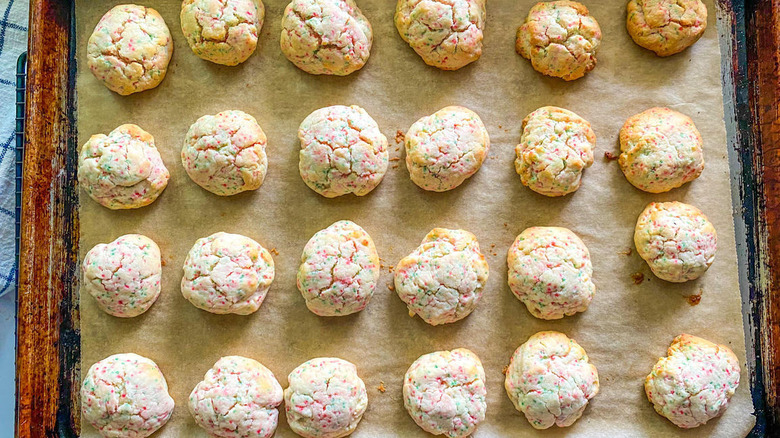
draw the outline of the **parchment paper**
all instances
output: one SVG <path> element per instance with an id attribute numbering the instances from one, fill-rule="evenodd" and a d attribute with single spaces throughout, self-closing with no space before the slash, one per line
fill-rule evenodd
<path id="1" fill-rule="evenodd" d="M 279 49 L 280 19 L 288 0 L 265 0 L 266 18 L 257 52 L 240 67 L 223 67 L 201 60 L 190 52 L 179 26 L 179 0 L 141 2 L 159 10 L 172 32 L 175 49 L 167 76 L 158 88 L 123 98 L 107 90 L 86 69 L 86 42 L 97 21 L 116 1 L 78 0 L 77 7 L 79 144 L 95 133 L 106 133 L 122 123 L 136 123 L 151 133 L 172 176 L 168 188 L 153 205 L 133 211 L 109 211 L 81 194 L 81 253 L 126 233 L 143 233 L 159 243 L 164 259 L 162 295 L 150 310 L 139 318 L 121 319 L 102 313 L 88 294 L 81 300 L 82 370 L 114 353 L 134 352 L 153 359 L 163 371 L 176 404 L 172 419 L 155 437 L 206 437 L 188 414 L 187 395 L 222 355 L 246 355 L 267 365 L 285 388 L 289 371 L 307 359 L 334 355 L 355 363 L 368 388 L 369 405 L 354 437 L 426 436 L 406 413 L 402 400 L 402 379 L 407 368 L 420 354 L 465 346 L 479 355 L 486 369 L 488 388 L 487 418 L 474 436 L 744 436 L 754 423 L 746 366 L 727 157 L 715 7 L 710 0 L 708 27 L 702 39 L 686 52 L 664 59 L 635 45 L 625 30 L 625 1 L 585 1 L 604 34 L 596 68 L 584 78 L 570 83 L 542 76 L 514 51 L 515 31 L 535 2 L 531 0 L 488 0 L 483 58 L 455 73 L 428 67 L 401 39 L 393 26 L 394 0 L 358 0 L 374 29 L 374 45 L 365 68 L 347 77 L 311 76 L 289 64 Z M 367 310 L 349 317 L 321 318 L 308 311 L 294 283 L 301 252 L 310 236 L 339 219 L 354 220 L 372 235 L 385 267 L 393 266 L 415 248 L 432 227 L 463 228 L 476 234 L 491 269 L 482 301 L 471 315 L 458 323 L 434 327 L 408 315 L 404 304 L 387 286 L 393 278 L 386 267 Z M 307 188 L 299 176 L 297 126 L 313 110 L 333 104 L 360 104 L 374 117 L 390 142 L 393 161 L 383 182 L 369 196 L 326 199 Z M 514 407 L 504 391 L 502 370 L 517 347 L 538 330 L 559 330 L 582 344 L 599 371 L 602 388 L 573 427 L 536 432 Z M 588 311 L 556 322 L 534 319 L 507 287 L 506 251 L 521 230 L 534 225 L 565 226 L 579 234 L 591 251 L 597 293 Z M 684 331 L 731 347 L 742 360 L 742 381 L 724 416 L 694 430 L 683 431 L 656 413 L 644 395 L 643 380 L 674 337 Z M 215 315 L 197 309 L 182 297 L 179 286 L 185 257 L 195 240 L 219 231 L 242 233 L 275 250 L 276 278 L 261 309 L 251 316 Z M 653 106 L 668 106 L 691 116 L 704 138 L 706 168 L 698 180 L 670 193 L 654 195 L 637 191 L 625 180 L 616 161 L 604 159 L 604 151 L 618 152 L 618 132 L 627 117 Z M 269 169 L 264 185 L 256 191 L 222 199 L 200 188 L 187 177 L 178 158 L 186 131 L 199 116 L 236 108 L 254 115 L 268 136 Z M 543 104 L 568 108 L 591 122 L 598 138 L 595 164 L 585 172 L 581 189 L 565 198 L 546 198 L 523 187 L 512 163 L 523 117 Z M 491 153 L 479 172 L 460 187 L 447 193 L 424 192 L 410 181 L 403 160 L 403 148 L 393 140 L 419 118 L 456 103 L 479 113 L 491 136 Z M 715 263 L 699 281 L 676 285 L 656 279 L 631 247 L 635 220 L 648 202 L 678 200 L 699 206 L 714 223 L 720 238 Z M 293 437 L 282 409 L 276 437 Z M 703 292 L 699 305 L 691 305 L 684 296 Z M 636 286 L 630 274 L 643 273 L 646 281 Z M 83 436 L 97 437 L 96 430 L 84 424 Z M 383 382 L 387 392 L 376 389 Z"/>

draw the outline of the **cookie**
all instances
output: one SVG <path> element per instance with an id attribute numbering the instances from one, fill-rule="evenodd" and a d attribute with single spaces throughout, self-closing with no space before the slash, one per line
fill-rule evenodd
<path id="1" fill-rule="evenodd" d="M 571 426 L 583 413 L 588 403 L 599 391 L 599 382 L 596 367 L 590 363 L 586 352 L 579 344 L 562 333 L 551 331 L 543 331 L 532 336 L 514 352 L 506 373 L 505 388 L 510 399 L 518 411 L 524 413 L 530 424 L 537 429 L 546 429 L 554 425 L 561 427 Z"/>
<path id="2" fill-rule="evenodd" d="M 287 5 L 282 19 L 281 50 L 290 62 L 307 73 L 344 76 L 362 68 L 368 60 L 373 39 L 373 35 L 371 25 L 353 0 L 293 0 Z"/>
<path id="3" fill-rule="evenodd" d="M 483 31 L 486 19 L 485 0 L 398 0 L 394 19 L 396 27 L 402 39 L 410 45 L 426 64 L 445 70 L 457 70 L 479 59 L 482 52 Z"/>
<path id="4" fill-rule="evenodd" d="M 720 416 L 727 408 L 730 400 L 739 385 L 740 377 L 739 361 L 732 351 L 726 345 L 719 345 L 695 336 L 681 334 L 674 339 L 667 351 L 667 357 L 661 357 L 645 380 L 645 392 L 657 413 L 665 417 L 678 426 L 685 429 L 701 426 L 713 418 Z"/>
<path id="5" fill-rule="evenodd" d="M 601 42 L 602 35 L 600 27 L 584 5 L 575 1 L 562 0 L 537 3 L 530 11 L 524 24 L 518 28 L 516 36 L 516 52 L 531 61 L 533 68 L 540 73 L 569 81 L 581 78 L 596 66 L 596 53 Z"/>
<path id="6" fill-rule="evenodd" d="M 87 64 L 93 75 L 112 91 L 123 96 L 157 87 L 164 78 L 173 52 L 173 45 L 170 33 L 163 19 L 157 11 L 151 8 L 130 4 L 116 5 L 102 17 L 88 40 L 87 51 Z"/>
<path id="7" fill-rule="evenodd" d="M 338 438 L 347 436 L 355 430 L 366 409 L 368 401 L 365 385 L 358 375 L 354 364 L 338 358 L 315 358 L 303 363 L 292 371 L 288 377 L 289 386 L 284 390 L 285 409 L 287 421 L 294 432 L 305 438 Z"/>
<path id="8" fill-rule="evenodd" d="M 126 124 L 116 128 L 107 135 L 101 134 L 92 135 L 80 150 L 78 161 L 78 178 L 80 187 L 95 201 L 110 209 L 129 209 L 142 207 L 154 202 L 166 187 L 170 176 L 155 145 L 153 136 L 136 125 Z"/>
<path id="9" fill-rule="evenodd" d="M 537 318 L 548 320 L 558 319 L 587 310 L 595 291 L 595 286 L 592 281 L 593 270 L 588 249 L 579 237 L 568 229 L 557 227 L 532 227 L 525 230 L 518 236 L 509 250 L 507 258 L 509 287 L 516 297 L 525 304 L 531 314 Z"/>
<path id="10" fill-rule="evenodd" d="M 161 290 L 161 251 L 154 241 L 145 236 L 137 234 L 129 234 L 120 237 L 110 243 L 95 245 L 86 255 L 82 264 L 83 287 L 96 301 L 101 309 L 110 315 L 127 318 L 137 316 L 147 311 L 157 299 Z"/>
<path id="11" fill-rule="evenodd" d="M 652 193 L 662 193 L 678 187 L 699 177 L 704 168 L 703 141 L 693 122 L 688 116 L 667 108 L 652 108 L 628 118 L 619 134 L 621 153 L 619 157 L 619 164 L 628 181 L 638 189 Z"/>
<path id="12" fill-rule="evenodd" d="M 523 119 L 521 140 L 515 149 L 516 154 L 515 167 L 523 184 L 539 194 L 554 197 L 572 193 L 580 187 L 583 170 L 592 165 L 594 158 L 593 150 L 596 142 L 596 138 L 589 122 L 572 112 L 558 107 L 546 106 L 536 110 Z"/>
<path id="13" fill-rule="evenodd" d="M 169 394 L 166 380 L 157 365 L 150 359 L 132 353 L 112 355 L 92 365 L 87 372 L 80 390 L 82 419 L 92 425 L 103 437 L 120 438 L 144 438 L 152 434 L 168 421 L 174 408 L 174 401 Z"/>
<path id="14" fill-rule="evenodd" d="M 692 45 L 701 37 L 707 27 L 707 6 L 700 0 L 630 0 L 627 5 L 627 30 L 634 42 L 640 46 L 654 52 L 659 56 L 669 56 L 680 52 Z"/>
<path id="15" fill-rule="evenodd" d="M 404 404 L 409 414 L 422 429 L 434 435 L 444 435 L 450 438 L 460 438 L 470 436 L 485 418 L 486 406 L 486 396 L 485 373 L 481 362 L 475 354 L 468 349 L 460 348 L 450 351 L 438 351 L 421 356 L 410 366 L 405 375 L 403 389 Z"/>
<path id="16" fill-rule="evenodd" d="M 299 156 L 299 169 L 301 177 L 308 187 L 323 196 L 330 198 L 352 193 L 358 196 L 364 196 L 373 190 L 383 179 L 388 166 L 389 155 L 387 138 L 381 133 L 377 124 L 362 107 L 353 106 L 334 105 L 316 110 L 306 117 L 299 127 L 298 135 L 301 145 Z"/>
<path id="17" fill-rule="evenodd" d="M 192 180 L 206 190 L 221 196 L 227 196 L 259 188 L 264 181 L 268 164 L 265 150 L 267 142 L 265 134 L 254 117 L 241 111 L 231 110 L 212 115 L 203 116 L 190 126 L 181 152 L 182 164 Z"/>
<path id="18" fill-rule="evenodd" d="M 405 136 L 406 164 L 413 182 L 425 190 L 441 192 L 456 188 L 479 170 L 489 151 L 490 141 L 486 128 L 477 114 L 466 108 L 458 106 L 449 106 L 420 119 L 411 126 Z"/>
<path id="19" fill-rule="evenodd" d="M 259 33 L 262 28 L 264 17 L 264 6 L 261 0 L 183 0 L 180 16 L 181 28 L 187 42 L 193 52 L 202 59 L 218 64 L 234 66 L 246 61 L 256 49 Z"/>
<path id="20" fill-rule="evenodd" d="M 279 412 L 276 408 L 283 402 L 283 390 L 271 371 L 255 360 L 239 356 L 227 356 L 219 359 L 192 391 L 189 397 L 189 410 L 198 425 L 214 437 L 231 438 L 269 438 L 273 436 L 277 426 Z"/>
<path id="21" fill-rule="evenodd" d="M 184 274 L 181 284 L 182 295 L 195 306 L 212 313 L 221 314 L 231 313 L 243 315 L 254 313 L 261 305 L 275 276 L 274 263 L 270 253 L 256 241 L 242 235 L 219 232 L 206 237 L 198 239 L 190 251 L 184 263 Z"/>
<path id="22" fill-rule="evenodd" d="M 365 230 L 351 221 L 341 220 L 318 232 L 309 240 L 303 251 L 297 277 L 297 287 L 303 296 L 310 311 L 320 316 L 341 316 L 355 313 L 364 309 L 373 295 L 380 272 L 379 258 L 373 241 Z"/>
<path id="23" fill-rule="evenodd" d="M 634 240 L 638 253 L 647 263 L 654 274 L 664 280 L 678 283 L 696 279 L 705 273 L 714 260 L 717 247 L 717 234 L 715 228 L 703 213 L 696 207 L 679 202 L 654 203 L 649 204 L 639 216 L 635 229 Z"/>
<path id="24" fill-rule="evenodd" d="M 407 305 L 410 316 L 419 315 L 427 324 L 437 325 L 455 322 L 468 316 L 477 306 L 488 278 L 489 268 L 484 256 L 480 251 L 476 237 L 468 231 L 436 228 L 427 234 L 418 248 L 399 262 L 395 270 L 394 283 L 397 294 Z"/>

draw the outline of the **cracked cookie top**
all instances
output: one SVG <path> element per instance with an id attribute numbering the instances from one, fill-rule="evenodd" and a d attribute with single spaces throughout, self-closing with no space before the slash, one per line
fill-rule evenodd
<path id="1" fill-rule="evenodd" d="M 578 343 L 561 333 L 553 331 L 543 331 L 532 336 L 514 352 L 506 373 L 505 388 L 509 397 L 518 411 L 523 412 L 531 425 L 537 429 L 546 429 L 554 425 L 561 427 L 568 427 L 581 417 L 588 403 L 599 392 L 599 381 L 596 367 L 590 363 L 586 352 Z"/>
<path id="2" fill-rule="evenodd" d="M 707 24 L 707 6 L 700 0 L 630 0 L 627 5 L 627 28 L 628 32 L 636 44 L 654 52 L 659 56 L 670 56 L 682 51 L 696 42 L 705 31 Z"/>
<path id="3" fill-rule="evenodd" d="M 315 358 L 301 364 L 288 375 L 289 386 L 284 390 L 285 409 L 287 420 L 292 430 L 303 438 L 339 438 L 347 436 L 355 430 L 367 407 L 368 399 L 364 383 L 357 374 L 355 365 L 345 360 L 334 358 Z"/>
<path id="4" fill-rule="evenodd" d="M 558 107 L 546 106 L 536 110 L 523 119 L 521 141 L 515 148 L 516 154 L 515 167 L 523 184 L 539 194 L 550 196 L 562 196 L 576 191 L 580 187 L 583 170 L 592 165 L 594 157 L 593 151 L 596 142 L 596 138 L 589 122 L 572 112 Z"/>
<path id="5" fill-rule="evenodd" d="M 389 157 L 388 142 L 376 123 L 363 108 L 355 105 L 350 106 L 336 105 L 316 110 L 306 117 L 299 127 L 298 136 L 301 143 L 301 150 L 299 154 L 299 171 L 304 182 L 314 191 L 326 197 L 330 198 L 352 193 L 358 196 L 364 196 L 373 190 L 382 180 L 387 170 Z"/>
<path id="6" fill-rule="evenodd" d="M 722 414 L 728 406 L 730 399 L 738 387 L 740 379 L 739 361 L 732 351 L 726 345 L 719 345 L 692 335 L 682 334 L 674 339 L 667 351 L 667 357 L 660 358 L 646 378 L 644 386 L 646 394 L 657 413 L 665 417 L 681 428 L 690 428 L 697 427 Z"/>
<path id="7" fill-rule="evenodd" d="M 311 74 L 323 74 L 344 76 L 362 68 L 368 60 L 373 38 L 371 25 L 353 0 L 293 0 L 286 8 L 282 19 L 281 50 L 288 59 L 299 68 Z"/>
<path id="8" fill-rule="evenodd" d="M 568 81 L 578 79 L 594 68 L 596 64 L 596 53 L 601 41 L 602 34 L 598 23 L 589 13 L 588 9 L 581 3 L 574 1 L 559 0 L 555 1 L 537 3 L 530 11 L 524 24 L 518 28 L 516 38 L 516 51 L 525 58 L 530 60 L 534 69 L 546 75 L 561 78 Z"/>
<path id="9" fill-rule="evenodd" d="M 445 70 L 456 70 L 478 59 L 481 55 L 486 12 L 484 0 L 398 0 L 394 19 L 397 30 L 401 36 L 427 64 Z"/>
<path id="10" fill-rule="evenodd" d="M 413 182 L 425 190 L 441 192 L 456 188 L 479 170 L 489 151 L 490 141 L 486 128 L 477 114 L 469 109 L 458 106 L 448 106 L 429 116 L 421 118 L 410 127 L 405 136 L 406 164 Z"/>
<path id="11" fill-rule="evenodd" d="M 261 0 L 183 0 L 180 18 L 182 31 L 192 51 L 201 58 L 222 65 L 234 66 L 243 62 L 255 51 L 258 39 L 258 35 L 262 27 L 264 18 L 264 6 Z"/>
<path id="12" fill-rule="evenodd" d="M 166 423 L 170 417 L 174 408 L 174 401 L 169 394 L 166 380 L 157 365 L 150 359 L 131 353 L 113 355 L 93 364 L 86 373 L 80 392 L 82 407 L 82 418 L 88 422 L 105 437 L 128 438 L 145 438 L 152 434 Z"/>
<path id="13" fill-rule="evenodd" d="M 169 30 L 160 14 L 154 9 L 131 4 L 117 5 L 107 12 L 100 20 L 88 41 L 87 52 L 88 66 L 95 77 L 104 83 L 107 88 L 121 95 L 127 95 L 156 87 L 164 78 L 173 50 L 173 44 Z"/>
<path id="14" fill-rule="evenodd" d="M 714 260 L 717 247 L 717 234 L 713 225 L 699 209 L 693 206 L 679 202 L 667 202 L 659 203 L 653 202 L 648 205 L 639 217 L 635 229 L 634 240 L 638 253 L 647 263 L 654 274 L 661 279 L 672 282 L 683 282 L 696 279 L 705 273 Z"/>
<path id="15" fill-rule="evenodd" d="M 477 355 L 464 347 L 449 351 L 439 351 L 423 355 L 410 366 L 405 375 L 403 389 L 404 404 L 409 414 L 422 429 L 434 435 L 444 435 L 450 438 L 460 438 L 470 436 L 485 418 L 486 408 L 486 397 L 485 374 L 482 364 Z"/>

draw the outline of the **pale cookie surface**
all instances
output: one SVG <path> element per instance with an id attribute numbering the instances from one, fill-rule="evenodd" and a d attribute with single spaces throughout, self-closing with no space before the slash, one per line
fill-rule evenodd
<path id="1" fill-rule="evenodd" d="M 516 239 L 508 252 L 508 283 L 515 296 L 524 303 L 533 316 L 547 320 L 558 319 L 587 310 L 596 290 L 592 280 L 593 269 L 588 249 L 579 237 L 568 229 L 556 227 L 532 227 L 523 231 Z"/>
<path id="2" fill-rule="evenodd" d="M 506 373 L 505 388 L 516 409 L 524 413 L 530 424 L 537 429 L 546 429 L 554 425 L 561 427 L 568 427 L 581 417 L 588 403 L 599 392 L 599 382 L 596 367 L 591 364 L 585 351 L 580 345 L 562 333 L 551 331 L 543 331 L 532 336 L 514 352 Z"/>
<path id="3" fill-rule="evenodd" d="M 394 281 L 396 293 L 407 305 L 410 315 L 416 314 L 429 324 L 437 325 L 455 322 L 468 316 L 477 306 L 488 278 L 489 270 L 484 256 L 480 251 L 476 237 L 468 231 L 436 228 L 427 234 L 417 249 L 399 262 L 395 270 Z"/>
<path id="4" fill-rule="evenodd" d="M 657 203 L 649 204 L 639 216 L 635 229 L 634 240 L 638 253 L 648 264 L 653 273 L 661 279 L 672 282 L 683 282 L 696 279 L 705 273 L 714 260 L 717 247 L 717 233 L 712 224 L 697 207 L 678 202 Z"/>
<path id="5" fill-rule="evenodd" d="M 121 95 L 127 95 L 156 87 L 164 79 L 173 50 L 173 45 L 170 33 L 163 19 L 157 11 L 151 8 L 131 4 L 117 5 L 107 12 L 100 20 L 89 39 L 87 47 L 87 63 L 93 75 L 111 90 Z"/>
<path id="6" fill-rule="evenodd" d="M 304 248 L 297 276 L 297 286 L 303 296 L 310 311 L 321 316 L 339 316 L 352 314 L 364 309 L 373 295 L 380 272 L 379 258 L 373 241 L 365 230 L 351 221 L 341 220 L 316 233 L 308 242 Z"/>
<path id="7" fill-rule="evenodd" d="M 377 124 L 364 109 L 358 106 L 349 106 L 335 105 L 316 110 L 304 119 L 297 133 L 302 146 L 299 155 L 299 171 L 304 182 L 314 191 L 326 197 L 330 198 L 352 193 L 358 196 L 364 196 L 373 190 L 383 179 L 388 166 L 389 155 L 387 138 L 381 133 Z"/>
<path id="8" fill-rule="evenodd" d="M 255 312 L 261 305 L 274 278 L 275 273 L 273 260 L 270 253 L 256 241 L 242 235 L 219 232 L 210 236 L 198 239 L 185 260 L 181 289 L 183 296 L 200 309 L 219 314 L 231 313 L 245 315 Z"/>
<path id="9" fill-rule="evenodd" d="M 79 154 L 78 173 L 79 184 L 93 200 L 110 209 L 127 209 L 143 207 L 155 201 L 166 187 L 170 176 L 155 145 L 153 136 L 136 125 L 126 124 L 116 128 L 107 135 L 101 134 L 93 135 L 81 149 Z"/>
<path id="10" fill-rule="evenodd" d="M 414 183 L 425 190 L 441 192 L 456 188 L 479 170 L 489 151 L 490 141 L 486 128 L 477 114 L 466 108 L 458 106 L 448 106 L 429 116 L 423 117 L 413 124 L 405 135 L 406 163 L 411 178 Z"/>
<path id="11" fill-rule="evenodd" d="M 583 4 L 573 1 L 538 2 L 531 10 L 524 24 L 518 28 L 516 36 L 516 51 L 525 58 L 530 60 L 534 69 L 543 74 L 564 79 L 568 81 L 580 78 L 595 67 L 597 50 L 601 42 L 602 34 L 599 25 Z"/>
<path id="12" fill-rule="evenodd" d="M 403 393 L 405 406 L 409 414 L 422 429 L 434 435 L 444 435 L 450 438 L 459 438 L 471 435 L 485 418 L 487 404 L 486 399 L 485 373 L 481 362 L 475 354 L 468 349 L 460 348 L 450 351 L 438 351 L 421 356 L 410 366 L 404 378 Z"/>
<path id="13" fill-rule="evenodd" d="M 257 45 L 258 35 L 262 27 L 264 18 L 264 6 L 261 0 L 183 0 L 180 18 L 182 31 L 192 51 L 201 58 L 219 64 L 233 66 L 242 63 L 254 52 Z"/>
<path id="14" fill-rule="evenodd" d="M 403 40 L 407 42 L 423 60 L 427 64 L 445 70 L 456 70 L 479 59 L 482 52 L 483 31 L 486 17 L 485 0 L 398 0 L 394 19 L 396 27 Z"/>
<path id="15" fill-rule="evenodd" d="M 368 399 L 364 383 L 357 374 L 355 365 L 347 361 L 336 358 L 314 358 L 295 368 L 288 376 L 289 385 L 284 392 L 286 418 L 292 430 L 299 435 L 306 438 L 339 438 L 349 435 L 355 430 L 367 407 Z"/>
<path id="16" fill-rule="evenodd" d="M 99 431 L 102 436 L 109 438 L 144 438 L 152 434 L 166 423 L 170 417 L 174 408 L 174 401 L 169 395 L 166 381 L 161 371 L 152 360 L 132 353 L 112 355 L 92 365 L 86 373 L 81 389 L 82 418 Z"/>
<path id="17" fill-rule="evenodd" d="M 628 118 L 619 134 L 621 152 L 619 159 L 620 166 L 628 181 L 638 189 L 653 193 L 665 192 L 678 187 L 699 177 L 704 168 L 703 143 L 702 137 L 692 121 L 688 116 L 667 108 L 652 108 Z"/>
<path id="18" fill-rule="evenodd" d="M 201 117 L 191 125 L 187 133 L 181 155 L 182 163 L 187 173 L 193 181 L 208 191 L 221 196 L 227 196 L 259 188 L 264 181 L 268 164 L 265 150 L 267 142 L 265 134 L 254 117 L 241 111 L 231 110 Z"/>
<path id="19" fill-rule="evenodd" d="M 161 290 L 161 256 L 159 248 L 154 241 L 145 236 L 136 234 L 127 234 L 109 243 L 95 245 L 86 255 L 82 264 L 83 287 L 95 299 L 102 310 L 111 315 L 119 317 L 134 317 L 147 311 L 157 299 Z"/>
<path id="20" fill-rule="evenodd" d="M 226 438 L 271 438 L 277 426 L 279 413 L 277 407 L 283 402 L 283 390 L 271 371 L 255 360 L 239 356 L 227 356 L 219 359 L 192 391 L 189 397 L 189 409 L 196 423 L 212 436 Z"/>
<path id="21" fill-rule="evenodd" d="M 548 196 L 562 196 L 576 191 L 580 187 L 583 170 L 592 165 L 594 158 L 593 150 L 596 142 L 596 137 L 589 122 L 572 112 L 558 107 L 547 106 L 536 110 L 523 119 L 521 139 L 515 150 L 516 154 L 515 167 L 523 184 L 538 193 Z"/>
<path id="22" fill-rule="evenodd" d="M 294 0 L 286 7 L 282 20 L 281 49 L 288 60 L 302 70 L 310 74 L 347 75 L 363 67 L 368 59 L 373 39 L 373 35 L 371 25 L 353 0 Z"/>
<path id="23" fill-rule="evenodd" d="M 704 424 L 711 419 L 721 415 L 726 409 L 739 384 L 740 378 L 739 360 L 727 346 L 715 344 L 706 340 L 683 333 L 675 338 L 668 349 L 667 356 L 659 359 L 645 380 L 645 393 L 657 412 L 681 428 L 693 428 Z"/>
<path id="24" fill-rule="evenodd" d="M 669 56 L 680 52 L 695 43 L 705 31 L 707 24 L 707 6 L 700 0 L 629 0 L 627 7 L 627 28 L 628 32 L 636 44 L 654 52 L 659 56 Z"/>

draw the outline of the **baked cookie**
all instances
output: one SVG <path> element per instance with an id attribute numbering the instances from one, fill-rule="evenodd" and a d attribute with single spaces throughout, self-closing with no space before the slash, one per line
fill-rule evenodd
<path id="1" fill-rule="evenodd" d="M 189 409 L 196 423 L 214 437 L 231 438 L 269 438 L 273 436 L 277 426 L 279 412 L 276 407 L 282 403 L 283 397 L 282 388 L 270 370 L 255 360 L 239 356 L 227 356 L 219 359 L 192 391 L 189 397 Z"/>
<path id="2" fill-rule="evenodd" d="M 579 237 L 568 229 L 557 227 L 532 227 L 525 230 L 518 236 L 509 250 L 507 258 L 509 287 L 517 298 L 525 304 L 531 314 L 538 318 L 548 320 L 558 319 L 587 310 L 595 291 L 595 286 L 592 281 L 592 266 L 588 249 Z"/>
<path id="3" fill-rule="evenodd" d="M 281 49 L 287 59 L 303 71 L 312 74 L 322 74 L 344 76 L 362 68 L 368 60 L 373 38 L 371 25 L 353 0 L 292 0 L 286 8 L 282 20 Z"/>
<path id="4" fill-rule="evenodd" d="M 516 52 L 531 61 L 533 68 L 540 73 L 569 81 L 581 78 L 596 66 L 596 53 L 601 41 L 601 30 L 597 22 L 589 13 L 588 9 L 581 2 L 560 0 L 537 3 L 530 11 L 525 23 L 518 28 L 516 36 Z"/>
<path id="5" fill-rule="evenodd" d="M 628 181 L 638 189 L 652 193 L 662 193 L 678 187 L 699 177 L 704 168 L 703 141 L 693 122 L 688 116 L 667 108 L 652 108 L 628 118 L 619 134 L 621 152 L 619 159 L 620 166 Z"/>
<path id="6" fill-rule="evenodd" d="M 380 272 L 379 258 L 373 241 L 365 230 L 351 221 L 341 220 L 316 233 L 308 242 L 303 251 L 297 277 L 297 286 L 306 302 L 306 306 L 314 313 L 320 316 L 342 316 L 358 312 L 364 309 L 373 295 Z"/>
<path id="7" fill-rule="evenodd" d="M 486 128 L 477 114 L 466 108 L 458 106 L 448 106 L 429 116 L 421 118 L 411 126 L 405 136 L 406 164 L 413 182 L 425 190 L 441 192 L 456 188 L 479 170 L 489 151 L 490 141 Z"/>
<path id="8" fill-rule="evenodd" d="M 154 202 L 166 187 L 170 176 L 155 145 L 153 136 L 136 125 L 126 124 L 116 128 L 107 135 L 101 134 L 93 135 L 80 150 L 78 162 L 78 176 L 79 184 L 93 200 L 110 209 L 129 209 L 142 207 Z"/>
<path id="9" fill-rule="evenodd" d="M 645 380 L 645 392 L 657 413 L 665 417 L 678 426 L 685 429 L 697 427 L 722 414 L 726 409 L 739 384 L 740 378 L 739 360 L 726 345 L 718 345 L 698 337 L 682 333 L 674 339 L 667 351 L 667 357 L 661 357 Z"/>
<path id="10" fill-rule="evenodd" d="M 696 279 L 705 273 L 714 260 L 717 246 L 717 234 L 715 228 L 703 213 L 696 207 L 679 202 L 668 202 L 658 203 L 654 202 L 649 204 L 639 216 L 635 229 L 634 240 L 638 253 L 648 264 L 654 274 L 664 280 L 678 283 Z"/>
<path id="11" fill-rule="evenodd" d="M 654 52 L 659 56 L 669 56 L 680 52 L 692 45 L 700 38 L 707 26 L 707 7 L 701 0 L 629 0 L 627 7 L 627 28 L 628 32 L 636 44 Z"/>
<path id="12" fill-rule="evenodd" d="M 445 70 L 456 70 L 477 60 L 481 56 L 482 50 L 483 31 L 486 18 L 485 0 L 398 0 L 394 19 L 396 27 L 402 39 L 410 45 L 426 64 Z"/>
<path id="13" fill-rule="evenodd" d="M 181 153 L 182 164 L 192 180 L 206 190 L 221 196 L 227 196 L 259 188 L 263 183 L 267 169 L 266 136 L 254 117 L 241 111 L 231 110 L 212 115 L 203 116 L 190 126 Z"/>
<path id="14" fill-rule="evenodd" d="M 82 264 L 83 287 L 97 302 L 99 307 L 108 314 L 119 317 L 132 317 L 140 315 L 149 309 L 159 296 L 161 289 L 161 251 L 154 241 L 145 236 L 137 234 L 129 234 L 120 237 L 110 243 L 95 245 L 86 255 Z"/>
<path id="15" fill-rule="evenodd" d="M 389 157 L 388 142 L 376 123 L 363 108 L 354 105 L 350 106 L 335 105 L 316 110 L 304 119 L 298 130 L 298 137 L 301 143 L 301 150 L 299 154 L 299 171 L 304 182 L 314 191 L 326 197 L 330 198 L 352 193 L 358 196 L 363 196 L 369 193 L 382 181 L 387 169 Z"/>
<path id="16" fill-rule="evenodd" d="M 122 95 L 127 95 L 156 87 L 164 79 L 173 50 L 173 45 L 170 33 L 163 19 L 155 9 L 131 4 L 116 5 L 102 17 L 88 40 L 87 51 L 87 63 L 93 75 L 112 91 Z"/>
<path id="17" fill-rule="evenodd" d="M 585 350 L 573 340 L 561 333 L 553 331 L 543 331 L 532 336 L 514 352 L 506 372 L 505 387 L 509 397 L 518 411 L 523 412 L 532 426 L 537 429 L 546 429 L 554 425 L 567 428 L 580 418 L 588 403 L 599 391 L 599 381 L 596 367 L 590 363 Z"/>
<path id="18" fill-rule="evenodd" d="M 480 251 L 476 237 L 468 231 L 436 228 L 427 234 L 418 248 L 399 262 L 395 270 L 394 283 L 397 294 L 407 305 L 410 316 L 419 315 L 427 324 L 437 325 L 455 322 L 468 316 L 477 306 L 488 278 L 489 268 L 484 256 Z"/>
<path id="19" fill-rule="evenodd" d="M 152 434 L 168 421 L 174 408 L 174 400 L 169 396 L 166 380 L 157 365 L 150 359 L 132 353 L 112 355 L 92 365 L 86 373 L 80 392 L 82 417 L 105 437 L 120 438 L 144 438 Z"/>
<path id="20" fill-rule="evenodd" d="M 261 305 L 275 276 L 274 263 L 270 253 L 256 241 L 242 235 L 219 232 L 206 237 L 198 239 L 185 260 L 181 289 L 183 296 L 195 306 L 203 310 L 218 314 L 232 313 L 242 315 L 253 314 Z"/>
<path id="21" fill-rule="evenodd" d="M 523 119 L 521 140 L 515 149 L 516 154 L 515 167 L 523 184 L 539 194 L 554 197 L 572 193 L 580 187 L 583 170 L 592 165 L 594 158 L 593 150 L 596 142 L 596 138 L 589 122 L 572 112 L 558 107 L 546 106 L 536 110 Z"/>
<path id="22" fill-rule="evenodd" d="M 180 18 L 182 31 L 192 51 L 199 57 L 205 60 L 224 65 L 235 66 L 247 60 L 255 50 L 257 45 L 258 35 L 262 27 L 264 18 L 264 6 L 261 0 L 183 0 Z"/>
<path id="23" fill-rule="evenodd" d="M 289 386 L 284 390 L 285 409 L 287 421 L 294 432 L 305 438 L 338 438 L 347 436 L 355 430 L 366 409 L 368 401 L 365 385 L 358 375 L 354 364 L 338 358 L 315 358 L 303 363 L 292 371 L 288 377 Z"/>
<path id="24" fill-rule="evenodd" d="M 409 414 L 422 429 L 434 435 L 444 435 L 450 438 L 461 438 L 471 435 L 485 418 L 486 406 L 486 397 L 485 374 L 481 361 L 473 352 L 463 347 L 450 351 L 438 351 L 421 356 L 411 365 L 404 377 L 403 394 L 405 407 Z"/>

